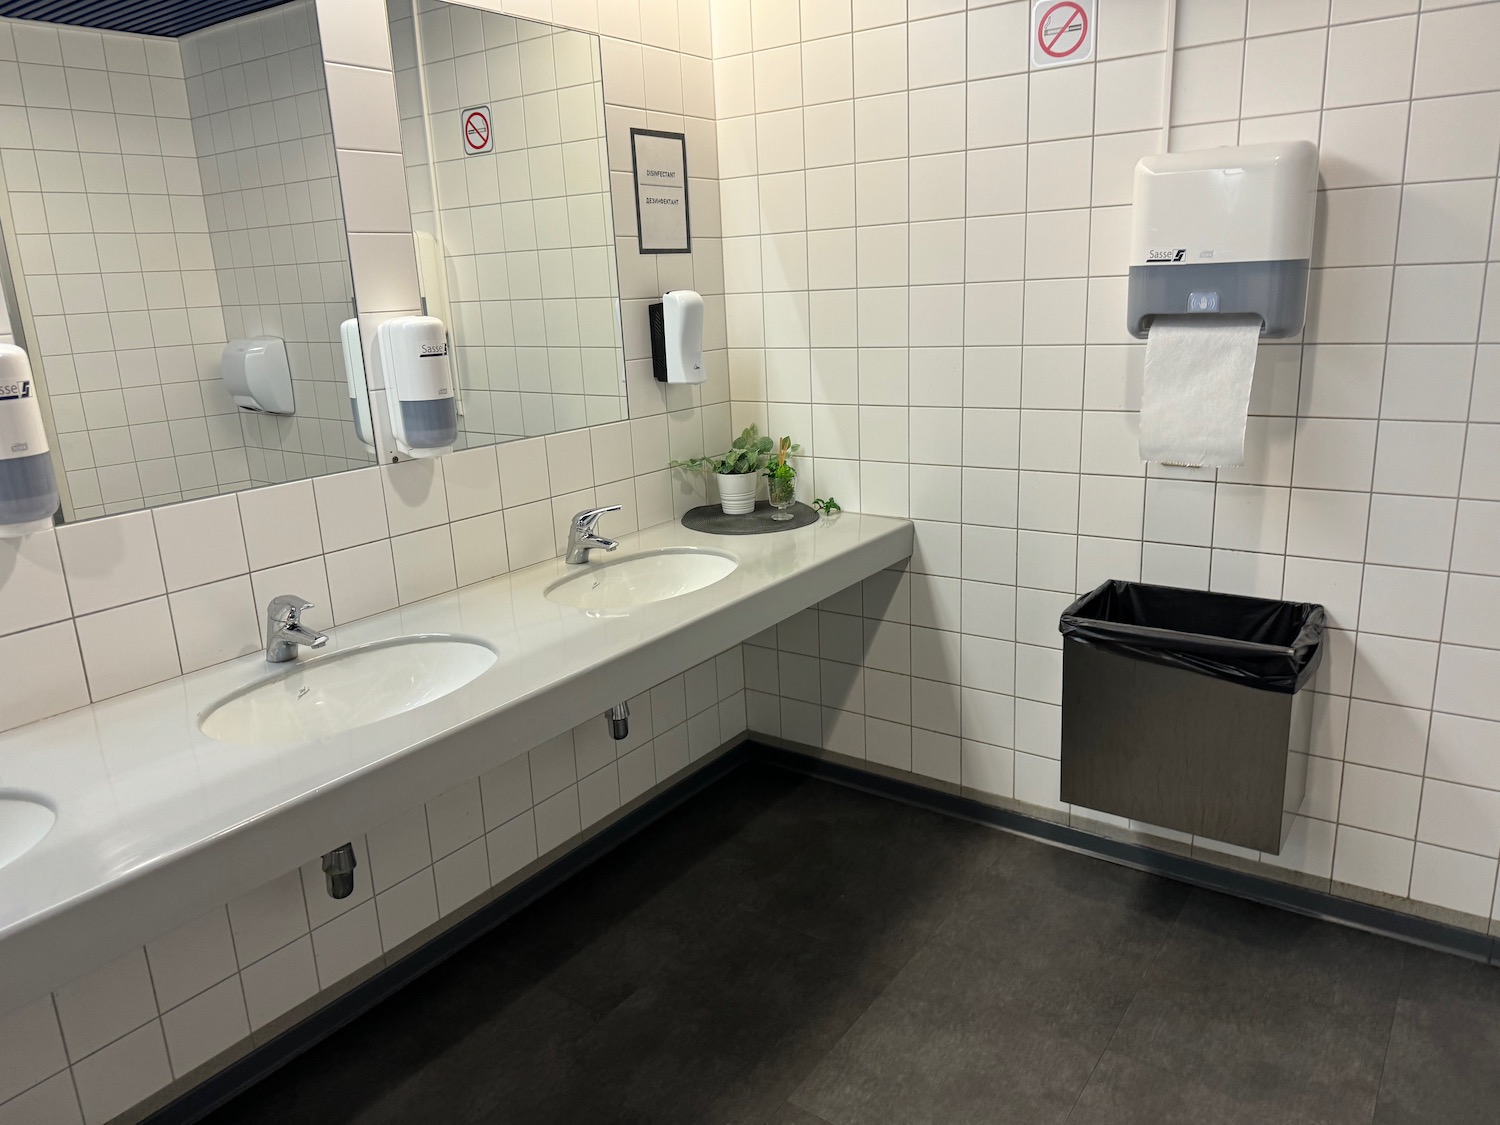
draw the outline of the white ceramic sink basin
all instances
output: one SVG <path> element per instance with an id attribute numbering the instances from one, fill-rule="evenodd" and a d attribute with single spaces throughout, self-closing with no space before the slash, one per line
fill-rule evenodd
<path id="1" fill-rule="evenodd" d="M 55 812 L 44 803 L 18 794 L 0 792 L 0 868 L 11 862 L 34 847 L 48 834 L 56 820 Z"/>
<path id="2" fill-rule="evenodd" d="M 299 662 L 286 673 L 225 698 L 202 713 L 198 722 L 204 733 L 217 740 L 236 744 L 270 744 L 304 741 L 360 727 L 430 703 L 469 683 L 497 662 L 496 652 L 480 640 L 433 634 L 374 643 Z"/>
<path id="3" fill-rule="evenodd" d="M 577 568 L 579 573 L 570 575 L 547 587 L 544 594 L 549 600 L 564 605 L 591 611 L 619 611 L 675 597 L 704 588 L 726 577 L 736 569 L 739 561 L 726 553 L 690 548 L 674 548 L 643 553 L 610 562 L 586 564 Z"/>

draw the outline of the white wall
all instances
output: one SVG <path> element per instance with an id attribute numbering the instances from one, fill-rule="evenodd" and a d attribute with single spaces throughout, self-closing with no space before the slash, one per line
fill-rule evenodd
<path id="1" fill-rule="evenodd" d="M 917 520 L 919 547 L 908 572 L 785 624 L 746 652 L 751 725 L 903 772 L 1094 822 L 1058 803 L 1060 610 L 1078 593 L 1112 577 L 1326 603 L 1333 628 L 1320 677 L 1311 791 L 1281 857 L 1234 851 L 1206 840 L 1169 839 L 1212 859 L 1290 869 L 1288 877 L 1484 929 L 1491 924 L 1500 847 L 1500 713 L 1494 686 L 1500 679 L 1500 294 L 1494 203 L 1500 143 L 1500 6 L 1265 0 L 1179 4 L 1173 65 L 1173 149 L 1306 137 L 1321 146 L 1322 192 L 1307 328 L 1300 340 L 1260 347 L 1245 468 L 1216 473 L 1143 467 L 1135 450 L 1143 350 L 1124 331 L 1131 167 L 1161 145 L 1168 4 L 1161 0 L 1099 0 L 1097 61 L 1028 74 L 1028 5 L 865 0 L 715 0 L 714 26 L 730 364 L 737 425 L 756 417 L 809 445 L 814 489 L 854 508 Z"/>

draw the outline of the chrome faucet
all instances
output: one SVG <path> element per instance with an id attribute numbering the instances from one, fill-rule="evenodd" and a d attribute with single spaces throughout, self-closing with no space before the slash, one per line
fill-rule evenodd
<path id="1" fill-rule="evenodd" d="M 598 521 L 603 515 L 622 510 L 620 504 L 588 510 L 577 513 L 570 522 L 569 535 L 565 561 L 569 564 L 584 564 L 588 562 L 590 549 L 600 549 L 612 552 L 618 548 L 618 542 L 601 536 L 596 531 Z"/>
<path id="2" fill-rule="evenodd" d="M 268 607 L 266 633 L 266 661 L 274 663 L 296 660 L 299 646 L 317 649 L 327 644 L 327 635 L 303 625 L 301 615 L 307 610 L 313 608 L 313 604 L 298 596 L 283 595 L 275 598 Z"/>

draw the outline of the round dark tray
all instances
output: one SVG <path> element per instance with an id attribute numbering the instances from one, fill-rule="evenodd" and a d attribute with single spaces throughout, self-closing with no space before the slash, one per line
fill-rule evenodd
<path id="1" fill-rule="evenodd" d="M 775 510 L 767 501 L 757 501 L 754 512 L 741 515 L 726 515 L 719 504 L 706 505 L 693 508 L 682 517 L 681 523 L 688 529 L 717 535 L 745 535 L 781 532 L 811 525 L 820 519 L 819 513 L 806 504 L 797 501 L 792 507 L 793 519 L 784 521 L 776 521 L 771 518 Z"/>

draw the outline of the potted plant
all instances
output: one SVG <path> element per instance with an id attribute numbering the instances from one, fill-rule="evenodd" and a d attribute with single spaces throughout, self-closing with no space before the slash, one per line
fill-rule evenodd
<path id="1" fill-rule="evenodd" d="M 768 464 L 766 471 L 768 482 L 768 494 L 770 502 L 776 510 L 771 518 L 777 521 L 785 521 L 793 518 L 790 509 L 795 500 L 795 484 L 796 470 L 790 459 L 791 455 L 800 450 L 800 445 L 794 445 L 789 436 L 783 436 L 776 450 L 776 455 Z"/>
<path id="2" fill-rule="evenodd" d="M 770 437 L 760 437 L 757 426 L 751 424 L 733 441 L 729 450 L 722 454 L 670 461 L 671 467 L 714 473 L 717 477 L 721 507 L 726 514 L 748 514 L 754 510 L 758 473 L 766 467 L 775 444 Z"/>

